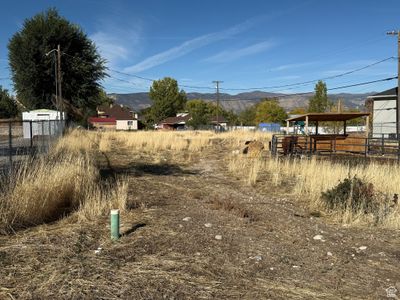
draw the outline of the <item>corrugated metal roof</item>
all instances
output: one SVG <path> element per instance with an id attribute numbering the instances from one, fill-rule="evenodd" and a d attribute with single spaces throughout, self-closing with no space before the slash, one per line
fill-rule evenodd
<path id="1" fill-rule="evenodd" d="M 307 116 L 308 116 L 308 121 L 345 121 L 353 119 L 364 116 L 366 116 L 370 115 L 369 113 L 351 112 L 347 113 L 310 113 L 291 118 L 287 119 L 287 121 L 305 121 Z"/>

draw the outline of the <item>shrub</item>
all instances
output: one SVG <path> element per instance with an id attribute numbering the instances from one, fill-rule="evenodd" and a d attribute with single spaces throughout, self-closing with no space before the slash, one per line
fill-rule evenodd
<path id="1" fill-rule="evenodd" d="M 339 181 L 338 185 L 326 191 L 321 194 L 322 199 L 330 210 L 349 210 L 355 213 L 360 212 L 373 212 L 375 207 L 375 198 L 374 187 L 372 183 L 367 183 L 366 181 L 355 176 L 346 178 L 342 181 Z"/>

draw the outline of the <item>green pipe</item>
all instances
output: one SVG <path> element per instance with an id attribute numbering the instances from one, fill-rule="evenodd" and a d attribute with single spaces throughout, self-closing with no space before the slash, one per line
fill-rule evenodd
<path id="1" fill-rule="evenodd" d="M 120 224 L 119 211 L 118 209 L 114 209 L 112 210 L 111 211 L 111 239 L 116 240 L 118 240 L 120 237 Z"/>

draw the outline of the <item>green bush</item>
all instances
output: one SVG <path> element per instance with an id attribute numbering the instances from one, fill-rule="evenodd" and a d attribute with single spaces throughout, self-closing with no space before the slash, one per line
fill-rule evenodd
<path id="1" fill-rule="evenodd" d="M 356 213 L 362 211 L 366 213 L 373 212 L 375 208 L 375 197 L 374 188 L 372 184 L 365 181 L 355 176 L 346 178 L 338 183 L 338 185 L 324 192 L 322 192 L 321 197 L 322 199 L 330 210 L 350 210 Z"/>

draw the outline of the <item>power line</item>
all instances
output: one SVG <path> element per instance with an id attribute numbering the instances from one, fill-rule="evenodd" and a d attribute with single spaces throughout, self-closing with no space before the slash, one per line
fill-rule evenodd
<path id="1" fill-rule="evenodd" d="M 362 86 L 376 83 L 380 82 L 389 81 L 396 79 L 397 79 L 397 76 L 392 76 L 394 77 L 390 77 L 371 81 L 369 81 L 358 83 L 348 85 L 344 85 L 331 88 L 327 88 L 328 91 L 333 90 L 345 89 L 348 88 L 358 86 Z M 274 96 L 271 98 L 279 99 L 286 98 L 294 96 L 309 95 L 315 93 L 312 91 L 309 91 L 305 92 L 289 94 L 286 94 Z M 235 99 L 226 99 L 223 101 L 243 101 L 260 100 L 260 96 L 256 98 L 250 98 L 245 100 Z"/>
<path id="2" fill-rule="evenodd" d="M 330 76 L 306 81 L 289 84 L 282 85 L 268 86 L 261 87 L 239 88 L 221 88 L 221 90 L 231 90 L 240 91 L 257 90 L 274 89 L 291 87 L 310 84 L 310 83 L 314 83 L 320 80 L 329 80 L 341 77 L 355 73 L 366 69 L 390 60 L 394 59 L 396 58 L 392 56 L 381 60 L 353 70 Z M 144 80 L 153 82 L 157 79 L 155 79 L 144 77 L 133 74 L 127 73 L 112 69 L 108 69 L 111 71 L 122 75 L 129 76 Z M 181 87 L 197 89 L 207 89 L 212 90 L 215 88 L 204 86 L 200 86 L 180 85 Z"/>
<path id="3" fill-rule="evenodd" d="M 360 71 L 374 66 L 395 58 L 395 57 L 392 56 L 381 60 L 362 67 L 349 71 L 335 75 L 330 76 L 322 78 L 310 80 L 302 82 L 297 82 L 297 83 L 281 85 L 271 86 L 260 87 L 244 88 L 222 88 L 220 89 L 229 90 L 243 90 L 272 89 L 289 87 L 308 84 L 313 83 L 320 80 L 328 80 L 341 77 Z"/>
<path id="4" fill-rule="evenodd" d="M 300 82 L 289 84 L 273 86 L 258 87 L 246 88 L 220 88 L 220 90 L 240 90 L 244 91 L 257 90 L 272 89 L 292 87 L 309 84 L 321 80 L 328 80 L 341 77 L 363 70 L 396 58 L 397 57 L 392 56 L 367 65 L 362 67 L 338 74 L 330 76 L 317 79 Z M 398 78 L 397 77 L 392 77 L 371 81 L 342 86 L 326 89 L 329 90 L 334 90 L 370 84 L 385 81 L 392 80 Z M 120 71 L 113 69 L 107 69 L 118 74 L 128 76 L 147 81 L 152 82 L 156 81 L 157 79 L 150 78 L 128 73 Z M 188 88 L 193 89 L 203 89 L 214 90 L 213 87 L 204 86 L 200 86 L 180 85 L 180 87 Z M 298 93 L 279 96 L 279 98 L 295 95 L 302 95 L 311 93 L 313 92 L 307 92 L 303 93 Z M 120 81 L 129 83 L 133 85 L 137 85 L 135 83 L 119 78 L 113 77 L 109 75 L 110 77 Z M 73 56 L 64 52 L 62 53 L 66 55 L 77 59 L 82 60 L 80 57 Z"/>
<path id="5" fill-rule="evenodd" d="M 118 74 L 125 75 L 125 76 L 129 76 L 143 80 L 144 80 L 152 82 L 156 81 L 158 79 L 154 79 L 140 76 L 133 74 L 127 73 L 112 69 L 109 69 L 109 70 Z M 194 89 L 205 89 L 214 90 L 214 88 L 213 87 L 201 86 L 196 86 L 184 85 L 180 84 L 180 87 L 182 87 Z"/>
<path id="6" fill-rule="evenodd" d="M 358 86 L 371 84 L 379 82 L 388 81 L 393 80 L 399 78 L 396 76 L 392 77 L 390 77 L 388 78 L 382 79 L 371 81 L 359 83 L 348 85 L 331 88 L 326 89 L 328 90 L 334 90 L 347 88 L 352 87 Z"/>

